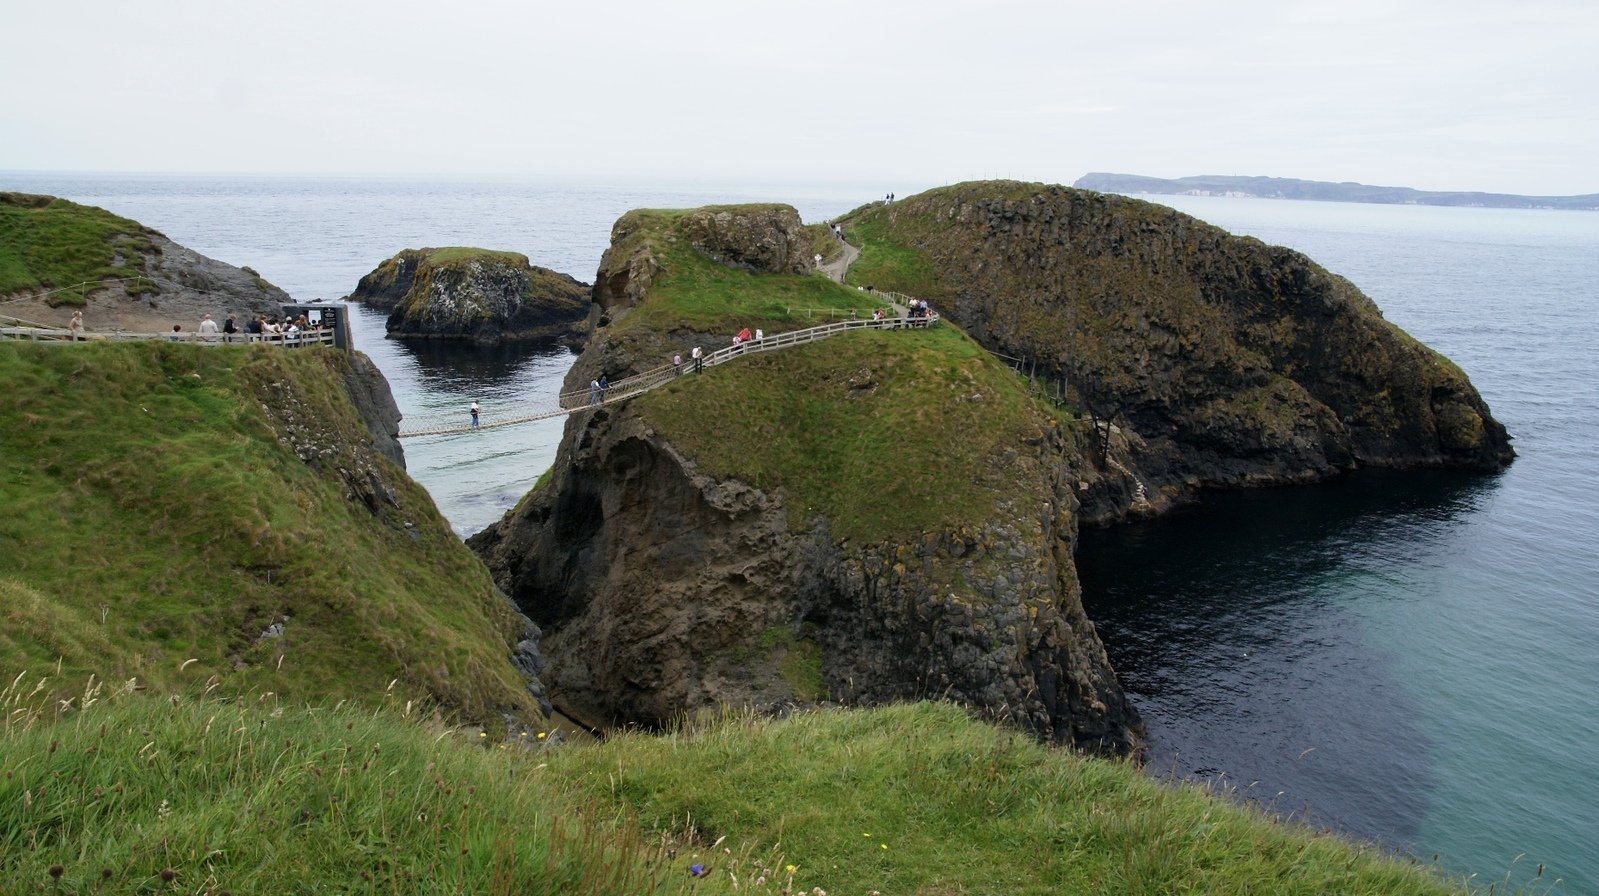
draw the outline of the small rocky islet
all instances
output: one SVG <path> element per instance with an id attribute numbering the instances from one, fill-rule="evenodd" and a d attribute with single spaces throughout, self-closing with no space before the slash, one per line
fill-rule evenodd
<path id="1" fill-rule="evenodd" d="M 363 277 L 347 299 L 391 312 L 386 324 L 388 335 L 399 338 L 465 340 L 481 345 L 533 340 L 581 345 L 589 312 L 589 286 L 567 275 L 531 264 L 524 254 L 476 248 L 452 247 L 403 250 Z"/>

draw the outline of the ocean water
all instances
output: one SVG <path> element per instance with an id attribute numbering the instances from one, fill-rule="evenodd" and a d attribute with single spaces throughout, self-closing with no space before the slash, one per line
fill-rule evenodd
<path id="1" fill-rule="evenodd" d="M 1079 552 L 1086 604 L 1133 699 L 1150 725 L 1150 770 L 1213 782 L 1281 812 L 1402 849 L 1483 885 L 1495 881 L 1562 880 L 1555 892 L 1599 893 L 1599 512 L 1591 495 L 1599 474 L 1599 214 L 1160 196 L 1160 200 L 1232 231 L 1296 248 L 1363 288 L 1394 322 L 1461 365 L 1515 438 L 1518 460 L 1499 476 L 1367 473 L 1322 486 L 1214 496 L 1192 511 L 1153 523 L 1087 534 Z"/>
<path id="2" fill-rule="evenodd" d="M 1228 229 L 1298 249 L 1362 287 L 1396 323 L 1461 364 L 1515 437 L 1520 458 L 1502 475 L 1364 473 L 1322 486 L 1219 495 L 1165 520 L 1085 534 L 1079 556 L 1089 611 L 1150 730 L 1150 773 L 1208 780 L 1280 812 L 1401 849 L 1478 883 L 1530 880 L 1540 862 L 1561 893 L 1599 893 L 1599 516 L 1590 493 L 1599 474 L 1599 214 L 1175 197 L 1157 199 Z M 808 222 L 827 219 L 874 197 L 859 190 L 806 186 L 639 188 L 619 185 L 360 179 L 87 176 L 0 172 L 0 189 L 52 193 L 132 217 L 207 255 L 256 269 L 299 299 L 342 297 L 378 263 L 404 247 L 474 245 L 525 252 L 534 262 L 591 281 L 614 219 L 630 208 L 780 200 L 795 204 Z M 461 416 L 474 398 L 486 408 L 547 400 L 572 359 L 563 349 L 516 348 L 486 353 L 384 340 L 381 314 L 356 309 L 356 343 L 383 368 L 408 419 Z M 557 422 L 406 441 L 408 466 L 462 535 L 481 529 L 514 503 L 552 462 L 561 424 Z"/>

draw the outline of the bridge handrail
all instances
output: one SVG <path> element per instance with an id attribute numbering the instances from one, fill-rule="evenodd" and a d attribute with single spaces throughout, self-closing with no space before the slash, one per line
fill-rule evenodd
<path id="1" fill-rule="evenodd" d="M 264 343 L 290 347 L 318 344 L 334 345 L 334 332 L 330 330 L 306 331 L 294 336 L 283 334 L 203 334 L 196 332 L 141 333 L 117 330 L 77 332 L 64 328 L 42 327 L 0 327 L 0 338 L 49 342 L 82 342 L 103 340 L 166 341 L 207 345 Z"/>

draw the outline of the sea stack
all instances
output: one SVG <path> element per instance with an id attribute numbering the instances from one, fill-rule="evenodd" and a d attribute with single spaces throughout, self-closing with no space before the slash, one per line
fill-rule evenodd
<path id="1" fill-rule="evenodd" d="M 526 340 L 563 341 L 573 345 L 582 339 L 589 307 L 589 287 L 567 275 L 532 265 L 524 254 L 483 249 L 454 247 L 403 250 L 362 278 L 348 299 L 391 311 L 385 327 L 389 335 L 402 338 L 461 339 L 484 345 Z"/>

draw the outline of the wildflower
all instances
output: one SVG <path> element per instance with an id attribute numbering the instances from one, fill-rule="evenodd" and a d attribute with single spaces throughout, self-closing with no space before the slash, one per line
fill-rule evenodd
<path id="1" fill-rule="evenodd" d="M 479 734 L 479 738 L 486 738 L 486 732 L 481 732 L 480 730 Z"/>
<path id="2" fill-rule="evenodd" d="M 541 730 L 537 735 L 538 740 L 543 740 L 547 737 L 547 733 Z"/>
<path id="3" fill-rule="evenodd" d="M 885 843 L 880 843 L 880 849 L 885 850 L 889 848 L 887 844 Z"/>
<path id="4" fill-rule="evenodd" d="M 694 864 L 689 869 L 691 876 L 700 877 L 705 875 L 706 871 L 705 867 L 701 864 Z"/>
<path id="5" fill-rule="evenodd" d="M 793 864 L 789 864 L 785 866 L 785 872 L 789 874 L 794 874 L 797 870 L 797 866 Z"/>
<path id="6" fill-rule="evenodd" d="M 64 867 L 59 864 L 54 864 L 49 867 L 48 872 L 51 877 L 58 879 L 64 874 Z"/>
<path id="7" fill-rule="evenodd" d="M 863 832 L 862 836 L 864 837 L 862 838 L 870 838 L 872 835 L 869 833 Z"/>

